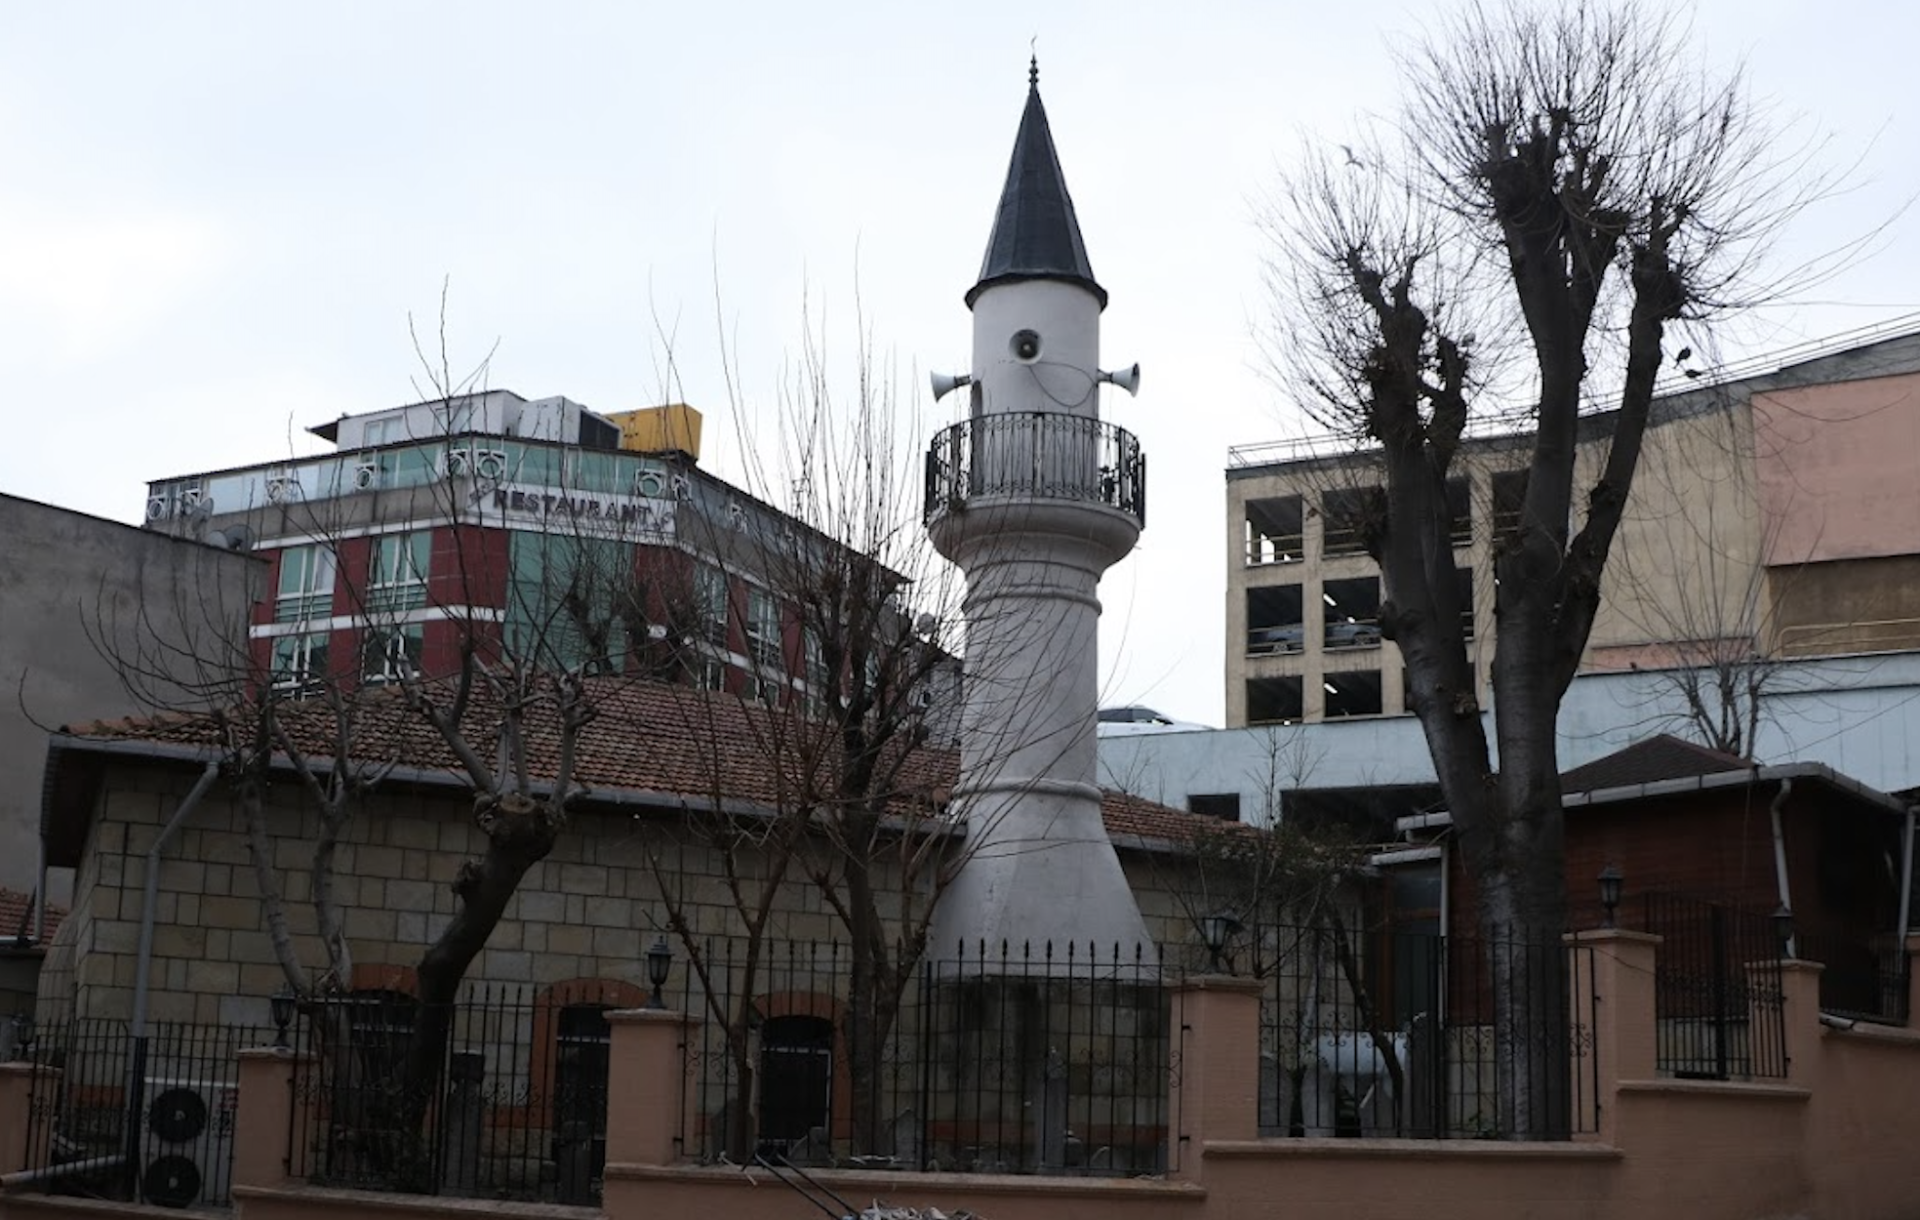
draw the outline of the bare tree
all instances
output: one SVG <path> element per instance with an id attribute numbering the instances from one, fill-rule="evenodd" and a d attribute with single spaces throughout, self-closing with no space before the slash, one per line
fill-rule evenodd
<path id="1" fill-rule="evenodd" d="M 1406 658 L 1411 693 L 1490 931 L 1543 950 L 1496 954 L 1497 1026 L 1506 1089 L 1503 1134 L 1537 1138 L 1566 1130 L 1565 1040 L 1538 1023 L 1558 1007 L 1537 1002 L 1565 990 L 1557 942 L 1566 921 L 1563 835 L 1554 729 L 1558 705 L 1581 660 L 1599 606 L 1602 575 L 1630 493 L 1671 331 L 1707 321 L 1749 296 L 1753 263 L 1779 220 L 1819 187 L 1790 181 L 1738 78 L 1716 79 L 1699 67 L 1676 20 L 1633 5 L 1574 2 L 1550 8 L 1473 4 L 1401 61 L 1409 92 L 1394 126 L 1345 158 L 1309 152 L 1272 217 L 1284 369 L 1317 417 L 1381 448 L 1386 482 L 1364 538 L 1386 585 L 1380 626 Z M 1468 664 L 1446 524 L 1445 485 L 1473 420 L 1489 416 L 1502 381 L 1526 406 L 1506 418 L 1534 428 L 1519 524 L 1496 541 L 1493 742 L 1482 722 L 1478 676 Z M 1576 452 L 1591 437 L 1606 455 L 1583 489 Z M 1588 410 L 1602 392 L 1618 396 L 1612 411 Z"/>
<path id="2" fill-rule="evenodd" d="M 955 647 L 962 621 L 963 581 L 926 543 L 922 530 L 922 446 L 862 323 L 844 377 L 831 367 L 823 318 L 808 310 L 802 348 L 781 383 L 774 438 L 743 437 L 748 485 L 762 494 L 731 515 L 706 517 L 709 533 L 692 538 L 720 591 L 692 591 L 708 633 L 693 632 L 699 665 L 729 651 L 746 664 L 725 674 L 726 692 L 740 704 L 722 713 L 746 727 L 745 752 L 764 777 L 766 805 L 749 817 L 722 802 L 689 811 L 685 832 L 717 858 L 740 938 L 732 989 L 748 996 L 797 885 L 812 889 L 846 940 L 848 978 L 842 1036 L 849 1068 L 851 1137 L 855 1153 L 889 1154 L 892 1116 L 881 1112 L 888 1052 L 903 1003 L 927 956 L 934 909 L 983 826 L 958 827 L 947 818 L 946 797 L 955 780 L 962 669 Z M 736 1094 L 727 1139 L 734 1156 L 748 1151 L 753 1065 L 744 1012 L 720 1012 L 717 989 L 708 985 L 710 1014 L 727 1036 Z M 668 918 L 704 982 L 708 974 L 692 913 L 669 897 Z M 693 724 L 689 735 L 714 744 L 713 775 L 741 763 L 717 752 L 741 749 L 741 738 Z M 661 837 L 654 856 L 663 891 L 671 894 L 674 852 Z M 1038 674 L 1002 684 L 1013 699 L 1047 676 Z M 972 692 L 992 676 L 969 670 L 964 678 Z M 751 416 L 736 402 L 736 420 Z"/>

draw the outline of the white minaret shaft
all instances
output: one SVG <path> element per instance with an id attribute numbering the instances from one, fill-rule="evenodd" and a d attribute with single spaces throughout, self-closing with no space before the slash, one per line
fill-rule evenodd
<path id="1" fill-rule="evenodd" d="M 1044 942 L 1110 954 L 1117 943 L 1130 961 L 1137 944 L 1152 952 L 1143 921 L 1102 823 L 1096 759 L 1098 583 L 1102 572 L 1132 551 L 1143 521 L 1144 465 L 1132 434 L 1099 420 L 1099 322 L 1108 297 L 1093 277 L 1037 88 L 1035 71 L 979 282 L 967 293 L 974 333 L 969 417 L 936 437 L 930 457 L 927 517 L 933 543 L 967 575 L 967 639 L 961 770 L 954 805 L 966 819 L 968 856 L 936 913 L 934 955 L 948 958 L 959 945 L 1040 949 Z"/>

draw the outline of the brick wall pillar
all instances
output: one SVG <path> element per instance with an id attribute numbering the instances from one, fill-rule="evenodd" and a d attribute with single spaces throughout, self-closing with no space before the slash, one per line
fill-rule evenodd
<path id="1" fill-rule="evenodd" d="M 1168 1166 L 1172 1177 L 1197 1181 L 1201 1176 L 1203 1148 L 1208 1141 L 1252 1140 L 1258 1138 L 1260 1073 L 1259 1000 L 1264 986 L 1260 980 L 1205 976 L 1185 980 L 1173 994 L 1175 1070 L 1170 1074 Z"/>
<path id="2" fill-rule="evenodd" d="M 312 1063 L 312 1054 L 271 1047 L 239 1051 L 237 1111 L 233 1150 L 232 1182 L 234 1186 L 280 1187 L 305 1170 L 304 1157 L 296 1164 L 292 1155 L 295 1142 L 311 1138 L 314 1128 L 309 1102 L 295 1095 L 296 1068 L 303 1079 Z"/>
<path id="3" fill-rule="evenodd" d="M 1599 1138 L 1610 1145 L 1619 1143 L 1617 1094 L 1620 1082 L 1650 1080 L 1656 1075 L 1657 1035 L 1654 975 L 1660 936 L 1614 928 L 1583 931 L 1572 936 L 1571 942 L 1588 950 L 1573 954 L 1573 1022 L 1591 1027 L 1590 1053 L 1598 1058 L 1591 1068 L 1576 1058 L 1573 1070 L 1587 1072 L 1588 1087 L 1595 1089 L 1599 1105 Z M 1575 1096 L 1586 1095 L 1583 1087 Z"/>
<path id="4" fill-rule="evenodd" d="M 32 1101 L 36 1091 L 51 1099 L 59 1087 L 59 1071 L 25 1062 L 0 1062 L 0 1176 L 39 1166 L 28 1164 L 29 1131 L 32 1119 Z M 40 1132 L 36 1141 L 41 1147 L 36 1152 L 43 1151 L 45 1144 L 45 1132 Z"/>
<path id="5" fill-rule="evenodd" d="M 1787 1061 L 1786 1083 L 1810 1089 L 1817 1087 L 1820 1070 L 1820 1043 L 1822 1032 L 1819 1017 L 1820 977 L 1825 967 L 1818 962 L 1788 960 L 1779 963 L 1782 997 L 1781 1020 L 1784 1024 Z M 1760 1028 L 1756 1021 L 1751 1027 Z"/>
<path id="6" fill-rule="evenodd" d="M 683 1158 L 682 1137 L 688 1133 L 686 1117 L 693 1109 L 693 1084 L 684 1071 L 686 1035 L 698 1021 L 686 1014 L 662 1009 L 629 1009 L 606 1013 L 610 1031 L 606 1160 L 610 1163 L 658 1166 L 674 1165 Z"/>

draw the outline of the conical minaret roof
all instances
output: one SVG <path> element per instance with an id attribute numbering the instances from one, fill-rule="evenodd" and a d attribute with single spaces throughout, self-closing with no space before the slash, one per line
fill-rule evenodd
<path id="1" fill-rule="evenodd" d="M 1030 67 L 1030 88 L 978 283 L 967 293 L 966 302 L 970 308 L 983 290 L 996 284 L 1027 279 L 1057 279 L 1080 284 L 1094 294 L 1103 310 L 1109 297 L 1094 278 L 1038 89 L 1037 61 Z"/>

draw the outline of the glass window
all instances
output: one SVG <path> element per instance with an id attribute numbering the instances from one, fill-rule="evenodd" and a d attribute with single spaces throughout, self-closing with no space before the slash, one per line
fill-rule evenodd
<path id="1" fill-rule="evenodd" d="M 1187 798 L 1188 811 L 1196 815 L 1217 818 L 1225 821 L 1236 822 L 1240 820 L 1240 793 L 1225 793 L 1221 794 L 1189 794 Z"/>
<path id="2" fill-rule="evenodd" d="M 416 623 L 392 629 L 370 630 L 363 636 L 361 673 L 364 682 L 375 683 L 399 681 L 419 672 L 423 650 L 422 627 Z"/>
<path id="3" fill-rule="evenodd" d="M 430 561 L 431 532 L 422 530 L 381 536 L 373 539 L 368 587 L 368 610 L 372 612 L 417 608 L 427 601 L 426 578 Z"/>
<path id="4" fill-rule="evenodd" d="M 770 593 L 760 588 L 749 588 L 748 615 L 746 627 L 749 652 L 762 665 L 779 666 L 783 661 L 781 618 L 778 604 Z"/>
<path id="5" fill-rule="evenodd" d="M 271 679 L 274 689 L 281 692 L 304 693 L 322 684 L 328 676 L 328 634 L 323 632 L 276 636 L 273 641 Z"/>
<path id="6" fill-rule="evenodd" d="M 550 670 L 581 669 L 589 673 L 622 672 L 628 647 L 626 619 L 637 587 L 632 546 L 618 541 L 578 538 L 516 530 L 509 540 L 510 598 L 507 620 L 507 646 L 522 663 Z"/>
<path id="7" fill-rule="evenodd" d="M 695 603 L 702 622 L 702 630 L 708 641 L 723 648 L 728 647 L 728 583 L 724 572 L 712 565 L 702 563 L 695 566 Z"/>
<path id="8" fill-rule="evenodd" d="M 301 622 L 328 616 L 331 612 L 335 559 L 332 550 L 323 544 L 289 547 L 281 552 L 275 619 L 280 622 Z"/>

